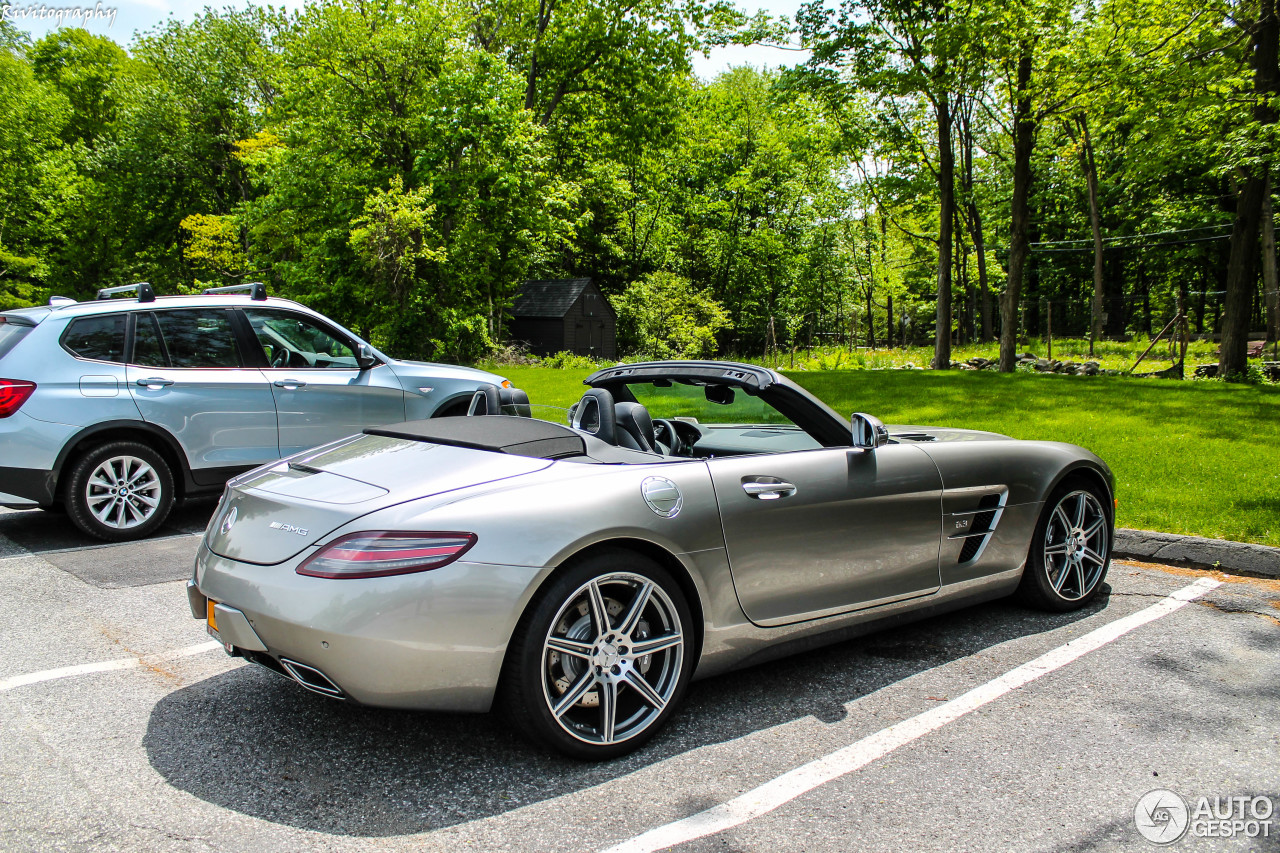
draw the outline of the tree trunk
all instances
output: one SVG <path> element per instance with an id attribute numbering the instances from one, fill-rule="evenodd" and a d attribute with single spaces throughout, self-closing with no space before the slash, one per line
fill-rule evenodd
<path id="1" fill-rule="evenodd" d="M 868 237 L 865 244 L 868 274 L 868 282 L 866 289 L 867 346 L 874 350 L 876 345 L 874 326 L 874 311 L 873 292 L 875 285 L 874 270 L 870 237 L 870 227 L 869 218 L 864 218 Z"/>
<path id="2" fill-rule="evenodd" d="M 888 348 L 892 349 L 895 345 L 894 336 L 893 299 L 891 293 L 886 292 L 886 297 L 887 301 L 886 306 L 886 343 Z"/>
<path id="3" fill-rule="evenodd" d="M 1266 167 L 1243 169 L 1244 177 L 1237 198 L 1236 213 L 1231 237 L 1218 372 L 1220 377 L 1243 376 L 1247 368 L 1247 350 L 1249 326 L 1259 250 L 1259 233 L 1268 181 Z M 1276 123 L 1276 112 L 1270 101 L 1280 90 L 1280 71 L 1277 67 L 1277 50 L 1280 39 L 1280 22 L 1277 18 L 1275 0 L 1259 0 L 1259 16 L 1251 40 L 1251 51 L 1255 72 L 1255 103 L 1252 118 L 1261 125 Z"/>
<path id="4" fill-rule="evenodd" d="M 1277 262 L 1273 208 L 1269 185 L 1264 195 L 1262 218 L 1262 262 L 1265 297 L 1264 301 L 1267 319 L 1267 341 L 1274 343 L 1280 338 L 1280 286 L 1277 282 Z"/>
<path id="5" fill-rule="evenodd" d="M 1012 372 L 1016 366 L 1019 300 L 1024 271 L 1029 253 L 1028 233 L 1030 222 L 1029 195 L 1032 178 L 1031 161 L 1035 141 L 1036 123 L 1033 115 L 1030 88 L 1032 73 L 1032 50 L 1030 44 L 1024 43 L 1018 63 L 1016 97 L 1014 108 L 1014 181 L 1011 205 L 1011 227 L 1007 286 L 1001 300 L 1000 367 L 1001 372 Z"/>
<path id="6" fill-rule="evenodd" d="M 1082 138 L 1081 160 L 1087 183 L 1090 222 L 1094 253 L 1093 266 L 1093 293 L 1091 305 L 1091 317 L 1089 355 L 1093 357 L 1096 340 L 1101 336 L 1104 293 L 1103 278 L 1103 252 L 1098 201 L 1097 173 L 1086 116 L 1080 113 L 1076 118 L 1076 122 L 1081 131 Z"/>
<path id="7" fill-rule="evenodd" d="M 967 111 L 961 114 L 963 145 L 963 165 L 962 182 L 965 192 L 965 208 L 970 232 L 974 246 L 980 294 L 981 339 L 984 343 L 993 340 L 993 313 L 992 296 L 989 286 L 982 218 L 974 194 L 973 159 L 973 139 Z"/>
<path id="8" fill-rule="evenodd" d="M 955 208 L 954 193 L 954 154 L 952 146 L 952 119 L 948 92 L 940 92 L 937 105 L 937 123 L 939 154 L 939 219 L 937 291 L 935 338 L 935 352 L 932 364 L 933 369 L 946 370 L 950 368 L 951 358 L 951 278 L 953 220 Z"/>

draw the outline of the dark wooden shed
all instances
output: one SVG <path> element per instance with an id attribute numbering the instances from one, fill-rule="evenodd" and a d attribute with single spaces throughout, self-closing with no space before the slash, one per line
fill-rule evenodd
<path id="1" fill-rule="evenodd" d="M 528 344 L 531 354 L 550 355 L 564 351 L 605 359 L 616 359 L 617 352 L 616 314 L 605 296 L 589 277 L 571 279 L 526 281 L 517 296 L 512 311 L 513 318 L 509 325 L 510 339 Z"/>

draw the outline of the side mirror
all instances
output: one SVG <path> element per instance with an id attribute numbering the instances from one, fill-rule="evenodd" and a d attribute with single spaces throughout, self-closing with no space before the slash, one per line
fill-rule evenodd
<path id="1" fill-rule="evenodd" d="M 369 345 L 361 343 L 357 351 L 356 362 L 360 370 L 367 370 L 377 366 L 380 362 Z"/>
<path id="2" fill-rule="evenodd" d="M 873 416 L 863 413 L 854 413 L 851 418 L 852 445 L 856 448 L 867 450 L 873 450 L 888 443 L 889 439 L 889 434 L 887 429 L 881 421 Z"/>

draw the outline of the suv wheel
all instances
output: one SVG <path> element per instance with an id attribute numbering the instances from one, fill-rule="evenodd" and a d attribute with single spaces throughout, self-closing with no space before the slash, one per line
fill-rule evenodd
<path id="1" fill-rule="evenodd" d="M 149 536 L 165 521 L 173 505 L 174 483 L 172 471 L 161 455 L 146 445 L 131 441 L 114 441 L 95 448 L 76 461 L 70 469 L 66 497 L 66 508 L 73 523 L 88 535 L 110 541 L 125 541 Z"/>

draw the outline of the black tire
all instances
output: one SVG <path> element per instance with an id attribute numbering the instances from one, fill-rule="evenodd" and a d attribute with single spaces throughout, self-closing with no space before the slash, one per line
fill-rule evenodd
<path id="1" fill-rule="evenodd" d="M 584 760 L 605 760 L 624 755 L 642 746 L 664 726 L 683 697 L 693 669 L 696 648 L 691 613 L 683 594 L 666 570 L 643 555 L 621 549 L 598 552 L 568 567 L 537 593 L 517 625 L 505 659 L 498 703 L 524 735 L 568 756 Z M 602 632 L 598 627 L 590 589 L 594 585 L 610 626 Z M 557 651 L 550 643 L 578 645 L 577 651 Z M 644 654 L 645 647 L 665 644 L 663 648 Z M 556 700 L 562 705 L 559 717 L 551 706 Z M 632 611 L 643 595 L 639 615 Z"/>
<path id="2" fill-rule="evenodd" d="M 83 532 L 100 539 L 116 542 L 145 538 L 162 525 L 172 509 L 175 489 L 172 471 L 162 455 L 147 445 L 132 441 L 114 441 L 94 448 L 75 461 L 69 469 L 65 495 L 65 507 L 73 523 Z"/>
<path id="3" fill-rule="evenodd" d="M 1037 523 L 1023 576 L 1016 594 L 1023 604 L 1057 613 L 1082 608 L 1096 598 L 1103 586 L 1109 567 L 1113 537 L 1112 509 L 1108 497 L 1090 482 L 1074 478 L 1065 481 L 1052 492 Z"/>

